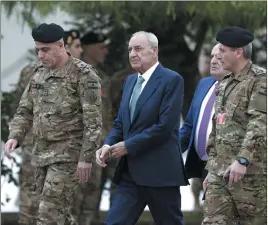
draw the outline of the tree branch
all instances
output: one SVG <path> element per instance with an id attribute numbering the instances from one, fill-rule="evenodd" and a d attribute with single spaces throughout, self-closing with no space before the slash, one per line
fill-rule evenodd
<path id="1" fill-rule="evenodd" d="M 209 27 L 207 22 L 204 18 L 200 23 L 199 29 L 196 35 L 195 42 L 196 42 L 196 46 L 194 52 L 195 56 L 198 57 L 198 55 L 199 55 L 203 44 L 206 36 L 207 30 L 208 32 L 208 27 Z"/>

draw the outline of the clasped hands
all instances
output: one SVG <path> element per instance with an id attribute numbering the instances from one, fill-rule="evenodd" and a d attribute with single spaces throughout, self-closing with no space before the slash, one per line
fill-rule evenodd
<path id="1" fill-rule="evenodd" d="M 128 152 L 129 151 L 125 148 L 125 144 L 124 142 L 120 142 L 116 144 L 109 147 L 110 146 L 104 145 L 103 147 L 96 151 L 96 160 L 97 164 L 101 166 L 102 167 L 106 167 L 107 165 L 107 160 L 111 158 L 119 158 L 127 154 Z"/>

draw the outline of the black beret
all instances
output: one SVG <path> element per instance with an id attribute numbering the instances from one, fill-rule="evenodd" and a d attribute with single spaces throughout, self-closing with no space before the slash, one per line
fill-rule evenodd
<path id="1" fill-rule="evenodd" d="M 72 30 L 68 31 L 63 32 L 65 33 L 64 40 L 65 45 L 68 44 L 68 45 L 72 44 L 73 40 L 78 39 L 80 39 L 80 32 L 77 30 Z"/>
<path id="2" fill-rule="evenodd" d="M 53 23 L 49 24 L 44 23 L 33 29 L 32 32 L 32 36 L 35 41 L 38 41 L 44 43 L 52 43 L 58 41 L 63 38 L 64 38 L 64 31 L 62 27 L 58 25 Z"/>
<path id="3" fill-rule="evenodd" d="M 233 27 L 229 27 L 221 30 L 217 33 L 216 38 L 217 41 L 226 46 L 231 47 L 237 48 L 245 46 L 250 43 L 254 40 L 254 35 L 249 31 L 240 27 L 234 26 Z"/>
<path id="4" fill-rule="evenodd" d="M 106 39 L 107 41 L 107 36 L 102 33 L 99 33 L 89 32 L 85 34 L 81 39 L 81 43 L 84 45 L 88 45 L 92 44 L 103 43 Z"/>

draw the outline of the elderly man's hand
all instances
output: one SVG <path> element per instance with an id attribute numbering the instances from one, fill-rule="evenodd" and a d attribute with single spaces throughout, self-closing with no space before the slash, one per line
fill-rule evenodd
<path id="1" fill-rule="evenodd" d="M 103 146 L 102 148 L 96 151 L 96 160 L 97 164 L 101 166 L 101 167 L 105 167 L 107 166 L 106 161 L 111 157 L 110 152 L 110 147 L 106 146 Z"/>
<path id="2" fill-rule="evenodd" d="M 127 154 L 128 154 L 128 150 L 125 148 L 125 144 L 124 142 L 120 142 L 110 147 L 110 150 L 113 158 L 119 158 Z"/>

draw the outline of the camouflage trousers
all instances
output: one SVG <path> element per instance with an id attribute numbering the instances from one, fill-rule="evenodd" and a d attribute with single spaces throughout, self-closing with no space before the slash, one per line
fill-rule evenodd
<path id="1" fill-rule="evenodd" d="M 79 183 L 79 184 L 75 199 L 74 206 L 75 211 L 78 217 L 79 225 L 91 225 L 92 221 L 99 218 L 99 210 L 101 198 L 105 183 L 107 180 L 112 178 L 114 173 L 115 167 L 113 163 L 109 163 L 107 167 L 103 169 L 94 162 L 91 173 L 91 177 L 90 182 L 86 183 Z M 115 186 L 113 183 L 110 190 L 111 193 L 110 198 L 110 204 L 113 195 L 115 191 Z"/>
<path id="2" fill-rule="evenodd" d="M 19 224 L 22 225 L 36 225 L 38 208 L 39 203 L 38 196 L 33 192 L 34 188 L 35 180 L 35 168 L 31 163 L 31 148 L 30 146 L 28 147 L 24 147 L 22 151 L 22 161 L 20 169 L 19 177 L 20 195 L 20 201 L 19 206 L 20 210 L 19 219 Z"/>
<path id="3" fill-rule="evenodd" d="M 78 218 L 78 224 L 81 225 L 90 225 L 95 218 L 96 218 L 98 211 L 99 200 L 99 196 L 101 196 L 101 191 L 100 187 L 101 183 L 102 168 L 98 166 L 94 161 L 93 163 L 90 182 L 86 183 L 79 183 L 77 191 L 75 196 L 74 207 L 75 213 L 77 214 Z"/>
<path id="4" fill-rule="evenodd" d="M 75 193 L 77 189 L 78 181 L 76 173 L 77 163 L 57 163 L 42 167 L 36 167 L 36 176 L 35 190 L 40 198 L 37 225 L 78 225 L 77 220 L 75 214 L 73 214 L 72 207 Z"/>
<path id="5" fill-rule="evenodd" d="M 228 179 L 223 178 L 213 174 L 209 177 L 207 189 L 205 197 L 204 208 L 204 218 L 202 225 L 263 225 L 267 224 L 267 199 L 266 195 L 267 181 L 266 175 L 245 175 L 242 180 L 236 183 L 231 187 L 228 187 Z"/>

